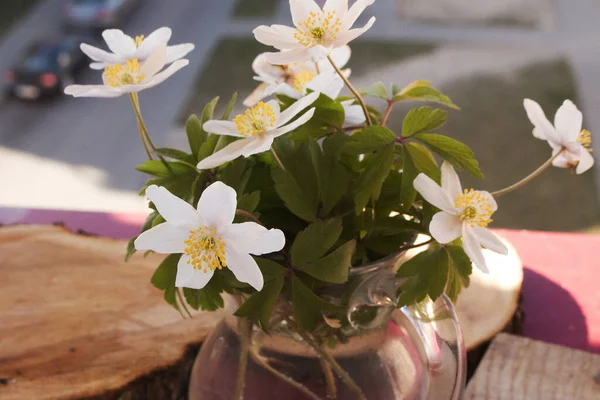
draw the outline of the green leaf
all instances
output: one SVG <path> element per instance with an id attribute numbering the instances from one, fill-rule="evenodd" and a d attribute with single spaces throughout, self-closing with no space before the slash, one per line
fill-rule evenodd
<path id="1" fill-rule="evenodd" d="M 410 110 L 404 119 L 402 129 L 402 136 L 408 137 L 416 133 L 428 132 L 442 126 L 446 122 L 447 114 L 446 110 L 434 109 L 430 107 L 421 107 Z"/>
<path id="2" fill-rule="evenodd" d="M 232 111 L 235 106 L 237 100 L 238 94 L 236 91 L 232 96 L 231 99 L 226 107 L 223 114 L 221 118 L 223 120 L 228 120 Z"/>
<path id="3" fill-rule="evenodd" d="M 338 218 L 334 218 L 325 221 L 317 220 L 311 224 L 296 236 L 291 248 L 291 259 L 294 266 L 303 266 L 320 258 L 335 244 L 342 232 L 342 221 Z"/>
<path id="4" fill-rule="evenodd" d="M 449 264 L 448 253 L 443 249 L 436 252 L 434 257 L 432 257 L 430 269 L 431 269 L 430 278 L 428 284 L 428 295 L 434 302 L 444 291 L 448 276 Z"/>
<path id="5" fill-rule="evenodd" d="M 292 131 L 288 136 L 292 139 L 297 141 L 306 140 L 310 138 L 319 138 L 331 132 L 331 129 L 341 129 L 344 123 L 345 117 L 345 112 L 343 106 L 339 101 L 332 99 L 322 93 L 317 100 L 308 107 L 315 108 L 315 112 L 313 116 L 308 122 Z M 289 98 L 284 96 L 278 96 L 284 106 L 288 106 L 297 100 Z M 302 115 L 303 113 L 297 114 Z"/>
<path id="6" fill-rule="evenodd" d="M 353 134 L 349 139 L 343 149 L 343 153 L 355 155 L 369 153 L 380 149 L 392 143 L 397 139 L 394 133 L 386 127 L 380 126 L 369 126 Z"/>
<path id="7" fill-rule="evenodd" d="M 413 183 L 418 174 L 417 170 L 412 159 L 411 155 L 407 149 L 406 146 L 402 146 L 403 150 L 403 162 L 402 181 L 401 194 L 400 196 L 402 208 L 404 210 L 408 210 L 412 205 L 416 197 L 416 191 L 414 187 Z"/>
<path id="8" fill-rule="evenodd" d="M 181 161 L 185 163 L 190 164 L 190 166 L 195 167 L 196 162 L 194 156 L 183 151 L 177 149 L 167 148 L 157 148 L 155 151 L 157 154 L 177 160 Z"/>
<path id="9" fill-rule="evenodd" d="M 164 298 L 166 302 L 178 310 L 180 310 L 176 302 L 176 292 L 175 281 L 177 270 L 177 265 L 182 254 L 172 254 L 167 256 L 159 266 L 151 278 L 151 283 L 157 288 L 164 291 Z"/>
<path id="10" fill-rule="evenodd" d="M 419 86 L 424 86 L 428 87 L 432 85 L 429 81 L 421 80 L 416 80 L 406 86 L 406 87 L 402 88 L 395 84 L 392 85 L 392 94 L 393 98 L 400 94 L 413 88 Z"/>
<path id="11" fill-rule="evenodd" d="M 483 175 L 471 149 L 462 143 L 456 140 L 446 136 L 437 134 L 416 134 L 412 137 L 423 143 L 433 151 L 453 165 L 456 169 L 460 170 L 464 169 L 477 178 L 483 178 Z"/>
<path id="12" fill-rule="evenodd" d="M 192 167 L 186 164 L 176 161 L 170 162 L 155 160 L 148 160 L 136 167 L 137 171 L 160 177 L 168 177 L 186 175 L 196 175 L 196 170 Z"/>
<path id="13" fill-rule="evenodd" d="M 213 154 L 215 150 L 218 141 L 221 136 L 213 134 L 209 134 L 206 140 L 200 147 L 197 158 L 199 162 L 204 159 Z"/>
<path id="14" fill-rule="evenodd" d="M 251 169 L 247 168 L 248 162 L 246 158 L 238 158 L 226 164 L 228 165 L 221 170 L 220 180 L 227 185 L 231 187 L 238 193 L 243 193 L 251 173 Z"/>
<path id="15" fill-rule="evenodd" d="M 325 282 L 341 284 L 347 282 L 349 270 L 352 266 L 352 259 L 356 246 L 356 240 L 350 240 L 325 257 L 309 263 L 300 267 L 301 270 L 315 278 Z"/>
<path id="16" fill-rule="evenodd" d="M 153 227 L 153 222 L 159 215 L 157 211 L 154 211 L 149 214 L 144 223 L 141 229 L 140 234 L 144 232 Z M 127 247 L 127 251 L 125 257 L 125 262 L 127 262 L 130 258 L 136 251 L 134 244 L 135 241 L 139 235 L 139 234 L 129 240 Z"/>
<path id="17" fill-rule="evenodd" d="M 383 183 L 390 171 L 394 158 L 394 145 L 388 145 L 363 161 L 365 168 L 359 176 L 355 185 L 355 211 L 357 215 L 361 213 L 368 203 L 371 198 L 375 202 L 379 197 Z"/>
<path id="18" fill-rule="evenodd" d="M 224 307 L 224 302 L 219 290 L 215 289 L 213 286 L 213 281 L 202 289 L 183 288 L 183 291 L 186 302 L 195 310 L 214 311 Z"/>
<path id="19" fill-rule="evenodd" d="M 281 136 L 273 145 L 274 148 L 285 168 L 285 171 L 276 166 L 272 170 L 271 176 L 275 184 L 275 190 L 288 209 L 297 216 L 307 221 L 315 220 L 319 201 L 318 182 L 308 144 L 304 143 L 300 144 L 296 144 L 287 138 Z"/>
<path id="20" fill-rule="evenodd" d="M 409 100 L 420 101 L 429 101 L 438 103 L 449 107 L 455 109 L 459 109 L 459 107 L 454 104 L 449 97 L 443 94 L 436 89 L 429 86 L 421 86 L 417 85 L 412 87 L 407 90 L 403 90 L 398 94 L 393 97 L 393 101 Z"/>
<path id="21" fill-rule="evenodd" d="M 265 258 L 255 257 L 254 258 L 258 265 L 263 275 L 264 281 L 267 282 L 277 277 L 282 276 L 287 272 L 286 268 L 280 264 L 274 261 Z"/>
<path id="22" fill-rule="evenodd" d="M 295 275 L 292 279 L 292 308 L 295 321 L 299 324 L 301 328 L 309 332 L 313 331 L 319 323 L 323 321 L 323 313 L 336 311 L 339 308 L 329 303 L 322 299 L 313 292 Z"/>
<path id="23" fill-rule="evenodd" d="M 388 95 L 387 90 L 385 86 L 382 82 L 377 82 L 366 88 L 360 89 L 359 91 L 361 95 L 380 98 L 386 100 L 388 99 Z"/>
<path id="24" fill-rule="evenodd" d="M 310 148 L 313 162 L 317 175 L 320 196 L 323 206 L 323 215 L 329 214 L 333 208 L 339 202 L 343 195 L 347 193 L 351 178 L 350 172 L 343 163 L 340 162 L 340 154 L 343 146 L 347 140 L 347 136 L 342 132 L 338 132 L 328 137 L 323 141 L 322 150 L 316 141 L 310 141 Z"/>
<path id="25" fill-rule="evenodd" d="M 449 270 L 448 281 L 446 289 L 446 292 L 448 296 L 453 302 L 456 301 L 458 295 L 463 287 L 468 287 L 470 283 L 470 276 L 472 272 L 472 263 L 470 259 L 466 254 L 461 246 L 455 245 L 447 245 L 446 250 L 449 256 Z"/>
<path id="26" fill-rule="evenodd" d="M 237 208 L 238 209 L 251 213 L 256 209 L 259 203 L 260 199 L 260 191 L 257 190 L 251 193 L 246 193 L 238 197 Z"/>
<path id="27" fill-rule="evenodd" d="M 418 171 L 425 174 L 435 181 L 439 183 L 441 179 L 441 172 L 431 152 L 421 144 L 412 142 L 408 142 L 403 145 L 406 150 L 407 150 L 414 165 Z"/>
<path id="28" fill-rule="evenodd" d="M 283 287 L 284 280 L 282 276 L 278 276 L 265 284 L 262 290 L 253 294 L 235 311 L 234 315 L 238 317 L 245 317 L 250 319 L 259 323 L 263 330 L 267 331 L 269 326 L 270 318 L 273 308 Z"/>
<path id="29" fill-rule="evenodd" d="M 206 141 L 207 137 L 207 133 L 202 129 L 202 125 L 196 115 L 191 115 L 188 119 L 186 123 L 186 132 L 190 148 L 195 159 L 198 160 L 198 152 L 202 144 Z"/>

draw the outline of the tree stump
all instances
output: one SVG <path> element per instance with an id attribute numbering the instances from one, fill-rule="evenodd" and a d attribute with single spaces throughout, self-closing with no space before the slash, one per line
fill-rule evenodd
<path id="1" fill-rule="evenodd" d="M 14 226 L 0 228 L 0 272 L 3 278 L 0 288 L 0 399 L 8 400 L 95 398 L 102 399 L 177 399 L 187 396 L 187 381 L 193 360 L 203 338 L 222 317 L 221 313 L 196 313 L 192 319 L 185 319 L 162 299 L 162 293 L 151 286 L 150 278 L 164 256 L 152 254 L 145 258 L 138 253 L 127 263 L 123 262 L 127 242 L 123 241 L 73 234 L 57 226 Z"/>

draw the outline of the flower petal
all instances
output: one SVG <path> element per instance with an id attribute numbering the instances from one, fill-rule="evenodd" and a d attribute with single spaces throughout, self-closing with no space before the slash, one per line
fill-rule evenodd
<path id="1" fill-rule="evenodd" d="M 94 61 L 101 62 L 104 64 L 118 64 L 122 62 L 122 58 L 117 55 L 110 53 L 98 48 L 85 43 L 80 44 L 80 48 L 84 54 L 85 54 Z"/>
<path id="2" fill-rule="evenodd" d="M 480 245 L 490 250 L 500 254 L 507 255 L 508 253 L 508 249 L 502 241 L 493 233 L 489 229 L 481 227 L 473 227 L 472 231 L 477 240 Z"/>
<path id="3" fill-rule="evenodd" d="M 274 47 L 279 50 L 301 48 L 298 42 L 294 38 L 294 34 L 295 30 L 293 28 L 281 25 L 277 25 L 267 26 L 263 25 L 256 28 L 253 32 L 257 41 L 266 45 Z"/>
<path id="4" fill-rule="evenodd" d="M 167 27 L 162 27 L 157 29 L 144 38 L 140 46 L 137 50 L 137 55 L 139 59 L 145 59 L 157 49 L 161 47 L 166 47 L 170 39 L 172 34 L 172 30 Z"/>
<path id="5" fill-rule="evenodd" d="M 90 97 L 109 98 L 113 98 L 118 97 L 124 94 L 125 92 L 116 88 L 108 87 L 104 85 L 70 85 L 65 88 L 64 93 L 76 97 Z"/>
<path id="6" fill-rule="evenodd" d="M 132 55 L 137 49 L 136 45 L 133 39 L 129 36 L 125 34 L 119 29 L 108 29 L 103 31 L 102 35 L 107 44 L 107 45 L 112 52 L 118 55 L 127 56 Z"/>
<path id="7" fill-rule="evenodd" d="M 281 127 L 287 123 L 303 110 L 309 106 L 317 100 L 320 94 L 314 92 L 300 99 L 290 106 L 284 111 L 280 114 L 278 118 L 276 123 L 276 127 Z"/>
<path id="8" fill-rule="evenodd" d="M 247 107 L 251 107 L 255 106 L 258 102 L 267 97 L 266 90 L 268 88 L 268 84 L 263 82 L 258 86 L 257 86 L 255 90 L 243 101 L 243 105 Z"/>
<path id="9" fill-rule="evenodd" d="M 228 145 L 224 148 L 199 162 L 197 168 L 201 170 L 214 168 L 233 160 L 255 149 L 258 145 L 258 140 L 254 137 L 249 137 L 247 138 L 235 141 Z"/>
<path id="10" fill-rule="evenodd" d="M 312 0 L 289 0 L 291 14 L 294 25 L 298 27 L 309 19 L 311 13 L 321 14 L 321 8 Z"/>
<path id="11" fill-rule="evenodd" d="M 415 179 L 413 183 L 414 188 L 418 191 L 425 200 L 441 210 L 451 214 L 457 214 L 456 208 L 453 201 L 449 197 L 448 193 L 443 190 L 438 184 L 426 175 L 421 172 Z"/>
<path id="12" fill-rule="evenodd" d="M 111 64 L 103 62 L 93 62 L 89 64 L 89 67 L 94 70 L 102 70 Z"/>
<path id="13" fill-rule="evenodd" d="M 487 191 L 475 191 L 480 194 L 491 207 L 491 209 L 494 213 L 498 208 L 497 203 L 494 197 Z"/>
<path id="14" fill-rule="evenodd" d="M 296 62 L 304 62 L 309 60 L 310 58 L 308 49 L 304 47 L 296 48 L 295 49 L 278 52 L 265 53 L 268 60 L 271 64 L 278 65 L 285 65 L 290 64 Z"/>
<path id="15" fill-rule="evenodd" d="M 278 229 L 268 229 L 254 222 L 244 222 L 246 223 L 233 224 L 226 227 L 223 233 L 223 238 L 226 243 L 241 252 L 257 255 L 266 254 L 281 250 L 285 244 L 285 237 L 282 231 Z"/>
<path id="16" fill-rule="evenodd" d="M 297 99 L 301 98 L 304 95 L 286 83 L 280 83 L 280 84 L 268 86 L 265 91 L 265 95 L 269 96 L 273 94 L 280 94 L 285 95 L 292 98 Z"/>
<path id="17" fill-rule="evenodd" d="M 567 151 L 563 151 L 553 160 L 552 165 L 559 168 L 569 168 L 573 166 L 577 163 L 576 159 L 573 155 L 573 154 Z M 552 151 L 554 156 L 559 150 L 555 150 L 556 151 Z"/>
<path id="18" fill-rule="evenodd" d="M 321 45 L 317 45 L 312 47 L 308 48 L 308 55 L 309 59 L 313 62 L 317 62 L 317 63 L 323 60 L 327 57 L 329 56 L 332 51 L 333 48 L 331 46 L 327 47 Z"/>
<path id="19" fill-rule="evenodd" d="M 227 266 L 233 273 L 238 280 L 238 281 L 250 284 L 254 288 L 258 291 L 262 290 L 264 283 L 264 278 L 255 260 L 247 253 L 240 252 L 232 246 L 226 244 L 225 250 L 225 254 Z"/>
<path id="20" fill-rule="evenodd" d="M 462 192 L 462 187 L 459 178 L 452 165 L 446 161 L 444 161 L 441 167 L 441 181 L 443 190 L 448 193 L 451 199 L 456 199 Z"/>
<path id="21" fill-rule="evenodd" d="M 313 116 L 315 112 L 315 108 L 312 108 L 290 124 L 284 126 L 269 132 L 267 132 L 267 135 L 274 138 L 285 134 L 308 122 Z"/>
<path id="22" fill-rule="evenodd" d="M 533 136 L 539 139 L 545 140 L 549 140 L 558 144 L 559 140 L 554 127 L 547 118 L 544 112 L 537 102 L 530 99 L 524 99 L 523 104 L 530 122 L 534 125 Z"/>
<path id="23" fill-rule="evenodd" d="M 361 28 L 353 29 L 347 30 L 349 31 L 340 32 L 334 42 L 334 47 L 339 47 L 345 45 L 351 41 L 355 39 L 364 33 L 372 27 L 376 20 L 376 17 L 371 17 L 367 24 Z"/>
<path id="24" fill-rule="evenodd" d="M 343 68 L 348 62 L 351 56 L 351 50 L 348 45 L 344 45 L 344 46 L 336 48 L 331 51 L 330 56 L 333 61 L 338 68 Z M 335 72 L 329 60 L 325 59 L 319 62 L 319 69 L 322 73 L 331 72 Z"/>
<path id="25" fill-rule="evenodd" d="M 323 8 L 323 11 L 327 13 L 327 12 L 332 11 L 336 14 L 337 17 L 340 17 L 344 15 L 348 10 L 348 0 L 327 0 Z"/>
<path id="26" fill-rule="evenodd" d="M 198 214 L 192 205 L 170 193 L 166 188 L 152 185 L 146 189 L 146 196 L 155 206 L 161 216 L 169 223 L 184 227 L 196 228 L 199 226 L 204 224 L 202 217 Z"/>
<path id="27" fill-rule="evenodd" d="M 210 120 L 203 124 L 203 128 L 205 131 L 213 134 L 240 137 L 244 137 L 238 131 L 235 123 L 231 121 L 215 120 Z"/>
<path id="28" fill-rule="evenodd" d="M 438 243 L 445 244 L 450 242 L 461 236 L 462 221 L 461 221 L 459 216 L 455 214 L 449 214 L 443 211 L 435 214 L 433 217 L 429 227 L 432 236 Z"/>
<path id="29" fill-rule="evenodd" d="M 166 64 L 170 64 L 184 57 L 189 53 L 195 49 L 195 45 L 190 43 L 186 43 L 167 47 Z"/>
<path id="30" fill-rule="evenodd" d="M 357 105 L 352 105 L 353 100 L 346 102 L 342 102 L 343 107 L 345 112 L 345 117 L 344 126 L 354 126 L 363 124 L 366 120 L 364 113 L 361 106 Z"/>
<path id="31" fill-rule="evenodd" d="M 307 85 L 307 89 L 311 89 L 312 91 L 322 93 L 330 98 L 335 100 L 338 96 L 344 86 L 344 82 L 337 74 L 329 73 L 321 73 L 311 80 Z"/>
<path id="32" fill-rule="evenodd" d="M 164 70 L 158 73 L 149 81 L 144 84 L 140 85 L 127 85 L 135 89 L 132 91 L 137 91 L 149 88 L 157 85 L 161 83 L 167 79 L 181 69 L 189 64 L 189 61 L 186 59 L 182 59 L 176 61 L 170 65 Z M 125 89 L 127 86 L 122 87 Z"/>
<path id="33" fill-rule="evenodd" d="M 154 227 L 140 234 L 134 242 L 136 250 L 151 250 L 157 253 L 164 254 L 168 254 L 183 253 L 185 246 L 184 241 L 189 238 L 189 229 L 166 222 Z"/>
<path id="34" fill-rule="evenodd" d="M 462 236 L 463 248 L 465 252 L 469 257 L 476 267 L 477 267 L 486 274 L 489 273 L 483 253 L 480 245 L 472 230 L 468 224 L 463 224 L 462 231 Z"/>
<path id="35" fill-rule="evenodd" d="M 164 66 L 166 62 L 166 57 L 167 51 L 166 47 L 162 46 L 154 50 L 146 59 L 142 64 L 140 68 L 140 72 L 145 75 L 144 81 L 150 81 Z"/>
<path id="36" fill-rule="evenodd" d="M 579 163 L 577 164 L 576 171 L 577 174 L 581 174 L 585 172 L 590 169 L 593 165 L 594 163 L 594 159 L 590 152 L 585 147 L 584 149 L 583 145 L 580 151 Z"/>
<path id="37" fill-rule="evenodd" d="M 569 100 L 565 100 L 556 113 L 554 123 L 555 129 L 560 138 L 567 142 L 576 141 L 578 136 L 581 131 L 582 127 L 583 116 L 580 110 Z"/>
<path id="38" fill-rule="evenodd" d="M 203 217 L 209 226 L 216 229 L 231 224 L 235 216 L 235 212 L 237 207 L 237 194 L 234 189 L 220 181 L 216 181 L 204 190 L 198 202 L 197 209 L 198 213 Z"/>
<path id="39" fill-rule="evenodd" d="M 183 254 L 178 261 L 176 278 L 175 283 L 175 287 L 185 287 L 187 283 L 191 281 L 195 271 L 192 265 L 188 262 L 191 258 L 187 255 Z"/>
<path id="40" fill-rule="evenodd" d="M 344 15 L 342 24 L 340 30 L 344 31 L 350 29 L 367 7 L 373 4 L 375 0 L 357 0 L 352 6 Z"/>

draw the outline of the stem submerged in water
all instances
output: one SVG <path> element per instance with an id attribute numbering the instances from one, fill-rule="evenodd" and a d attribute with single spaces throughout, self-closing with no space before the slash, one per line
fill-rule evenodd
<path id="1" fill-rule="evenodd" d="M 236 385 L 234 395 L 234 400 L 242 400 L 245 384 L 245 377 L 247 368 L 251 337 L 252 325 L 247 318 L 238 318 L 238 326 L 241 342 L 240 357 L 238 367 L 238 373 L 236 381 Z"/>

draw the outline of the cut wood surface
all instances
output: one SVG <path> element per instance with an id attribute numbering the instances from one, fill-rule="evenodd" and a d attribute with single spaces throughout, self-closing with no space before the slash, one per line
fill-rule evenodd
<path id="1" fill-rule="evenodd" d="M 464 400 L 600 400 L 600 385 L 597 380 L 600 369 L 600 355 L 597 355 L 507 334 L 499 334 L 492 343 L 467 388 Z"/>
<path id="2" fill-rule="evenodd" d="M 178 312 L 164 302 L 161 292 L 151 286 L 150 279 L 163 256 L 151 255 L 146 258 L 137 253 L 128 263 L 124 263 L 125 241 L 72 234 L 58 226 L 15 226 L 0 228 L 0 374 L 0 400 L 65 399 L 97 396 L 125 387 L 136 379 L 177 365 L 183 359 L 189 345 L 197 345 L 221 317 L 221 313 L 201 313 L 193 318 L 184 320 Z M 156 390 L 151 398 L 170 398 Z"/>

